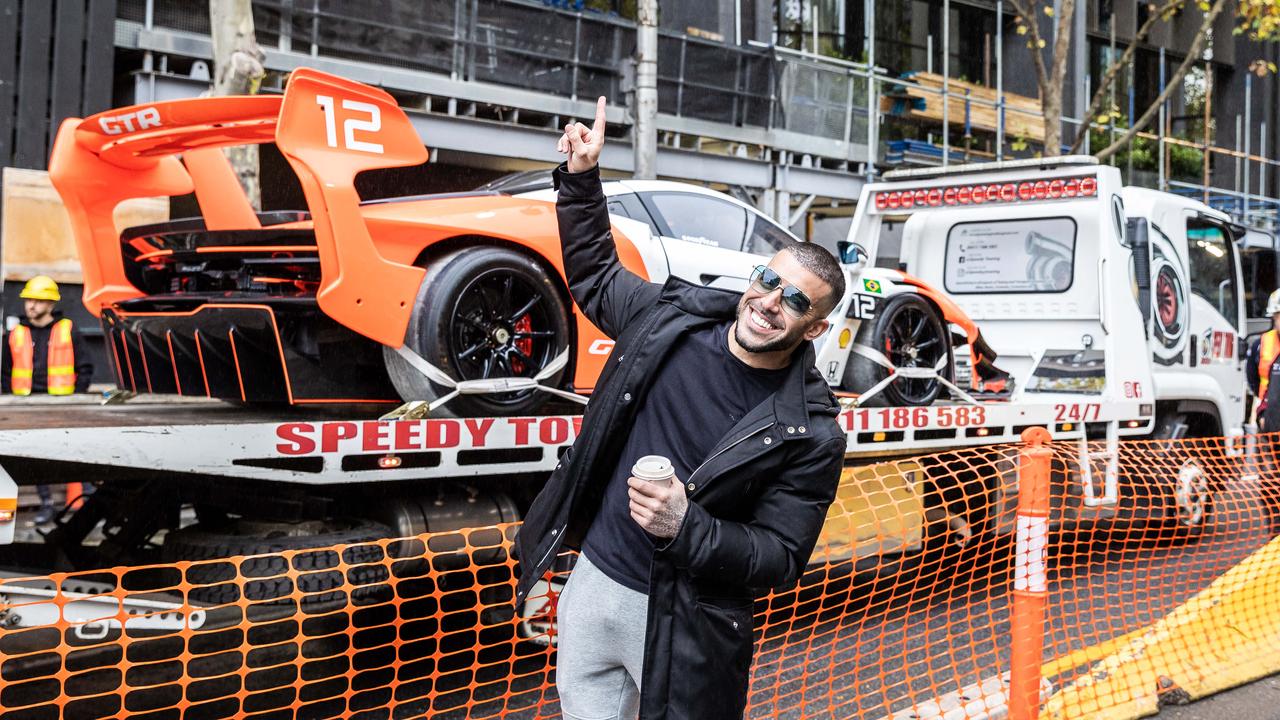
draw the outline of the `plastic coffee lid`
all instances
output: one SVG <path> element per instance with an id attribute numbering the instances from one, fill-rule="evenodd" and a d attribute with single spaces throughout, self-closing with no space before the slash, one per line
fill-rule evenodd
<path id="1" fill-rule="evenodd" d="M 658 455 L 648 455 L 638 459 L 633 467 L 633 473 L 636 477 L 658 479 L 670 477 L 674 472 L 673 466 L 668 458 Z"/>

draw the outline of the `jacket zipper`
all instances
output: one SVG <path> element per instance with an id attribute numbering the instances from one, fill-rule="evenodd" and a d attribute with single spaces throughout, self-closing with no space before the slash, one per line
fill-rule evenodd
<path id="1" fill-rule="evenodd" d="M 689 477 L 685 483 L 691 482 L 698 472 L 710 462 L 734 447 L 752 437 L 772 427 L 774 423 L 771 422 L 763 426 L 742 436 L 723 448 L 702 462 Z"/>
<path id="2" fill-rule="evenodd" d="M 557 548 L 559 544 L 559 540 L 563 533 L 567 528 L 567 523 L 557 530 L 553 528 L 553 535 L 557 538 L 551 544 L 546 551 L 535 567 L 541 567 L 545 563 L 547 559 Z M 524 601 L 523 593 L 517 593 L 517 601 Z"/>
<path id="3" fill-rule="evenodd" d="M 567 527 L 567 523 L 557 530 L 553 529 L 553 535 L 557 537 L 551 544 L 546 552 L 535 566 L 536 567 L 541 567 L 542 565 L 554 550 L 557 548 L 559 539 L 562 534 Z"/>

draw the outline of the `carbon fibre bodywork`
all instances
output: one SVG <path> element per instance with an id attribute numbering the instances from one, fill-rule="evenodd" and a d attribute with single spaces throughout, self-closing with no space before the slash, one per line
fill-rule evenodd
<path id="1" fill-rule="evenodd" d="M 204 303 L 189 297 L 153 297 L 123 302 L 102 311 L 101 319 L 120 387 L 134 391 L 221 398 L 253 403 L 299 404 L 325 402 L 400 401 L 385 372 L 379 345 L 338 323 L 321 312 L 314 298 L 229 298 Z M 176 310 L 173 300 L 189 307 Z"/>

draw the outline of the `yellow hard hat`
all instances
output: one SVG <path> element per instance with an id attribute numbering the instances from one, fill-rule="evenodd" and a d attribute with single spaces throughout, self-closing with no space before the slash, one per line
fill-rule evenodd
<path id="1" fill-rule="evenodd" d="M 55 301 L 60 301 L 61 297 L 58 286 L 52 278 L 44 275 L 34 277 L 27 282 L 20 294 L 21 299 L 29 299 Z"/>

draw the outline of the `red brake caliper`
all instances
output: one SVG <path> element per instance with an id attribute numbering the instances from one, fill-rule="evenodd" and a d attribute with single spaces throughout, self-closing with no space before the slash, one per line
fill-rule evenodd
<path id="1" fill-rule="evenodd" d="M 531 337 L 525 337 L 514 340 L 513 345 L 517 349 L 527 357 L 532 357 L 532 353 L 533 341 Z M 522 316 L 514 325 L 513 330 L 517 333 L 526 333 L 532 331 L 532 324 L 529 315 Z M 512 358 L 511 363 L 513 373 L 524 373 L 524 363 L 518 358 Z"/>

